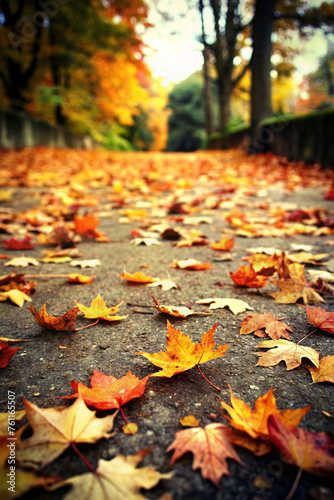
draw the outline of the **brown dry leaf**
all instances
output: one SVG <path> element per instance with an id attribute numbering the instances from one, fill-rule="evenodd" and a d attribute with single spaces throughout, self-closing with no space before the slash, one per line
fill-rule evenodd
<path id="1" fill-rule="evenodd" d="M 63 500 L 98 500 L 102 499 L 109 500 L 146 500 L 147 497 L 143 496 L 140 492 L 141 488 L 150 489 L 157 485 L 161 479 L 171 479 L 174 473 L 169 473 L 161 474 L 152 467 L 135 468 L 151 450 L 148 449 L 139 451 L 136 455 L 127 456 L 119 455 L 109 461 L 101 459 L 98 461 L 97 474 L 87 473 L 70 478 L 57 485 L 58 488 L 65 485 L 71 485 L 72 487 Z"/>
<path id="2" fill-rule="evenodd" d="M 41 408 L 31 403 L 23 398 L 26 414 L 29 422 L 34 432 L 30 438 L 17 442 L 16 453 L 16 459 L 21 466 L 36 469 L 42 468 L 53 461 L 59 456 L 73 443 L 94 443 L 100 439 L 105 438 L 107 439 L 113 435 L 108 432 L 112 429 L 116 412 L 103 418 L 96 418 L 95 411 L 90 411 L 86 406 L 82 398 L 80 396 L 71 407 Z"/>
<path id="3" fill-rule="evenodd" d="M 328 382 L 334 383 L 334 355 L 330 356 L 327 356 L 320 359 L 319 366 L 318 368 L 312 367 L 311 366 L 307 367 L 310 372 L 312 377 L 313 383 Z"/>
<path id="4" fill-rule="evenodd" d="M 4 264 L 6 266 L 22 267 L 26 267 L 30 265 L 39 266 L 39 262 L 35 259 L 30 257 L 21 256 L 21 257 L 14 258 Z"/>
<path id="5" fill-rule="evenodd" d="M 191 315 L 212 315 L 212 313 L 200 312 L 195 312 L 184 306 L 176 307 L 178 306 L 169 306 L 167 305 L 165 306 L 157 304 L 154 307 L 159 311 L 163 313 L 168 314 L 175 317 L 185 318 Z"/>
<path id="6" fill-rule="evenodd" d="M 0 292 L 0 303 L 1 301 L 5 301 L 8 299 L 20 307 L 22 307 L 25 301 L 31 302 L 31 298 L 25 293 L 17 289 L 12 289 L 6 292 Z"/>
<path id="7" fill-rule="evenodd" d="M 276 320 L 274 316 L 268 312 L 267 313 L 250 315 L 245 318 L 241 324 L 240 334 L 248 334 L 254 332 L 254 335 L 261 337 L 265 337 L 267 335 L 273 339 L 277 339 L 283 336 L 289 340 L 290 336 L 288 331 L 292 332 L 291 328 L 280 320 Z"/>
<path id="8" fill-rule="evenodd" d="M 210 304 L 210 309 L 216 309 L 221 308 L 228 307 L 234 315 L 241 313 L 248 309 L 249 310 L 255 310 L 244 301 L 238 299 L 228 298 L 208 298 L 206 299 L 199 300 L 195 303 L 204 304 Z"/>
<path id="9" fill-rule="evenodd" d="M 285 361 L 288 371 L 300 366 L 303 357 L 308 358 L 317 368 L 319 365 L 319 352 L 309 347 L 305 347 L 301 345 L 282 339 L 277 340 L 267 340 L 257 345 L 256 348 L 265 348 L 270 350 L 264 353 L 255 353 L 260 357 L 256 366 L 263 366 L 265 367 L 277 365 L 281 361 Z"/>
<path id="10" fill-rule="evenodd" d="M 293 262 L 295 262 L 303 264 L 308 264 L 319 265 L 319 261 L 326 259 L 329 255 L 326 253 L 317 254 L 313 254 L 306 252 L 302 251 L 296 254 L 289 254 L 288 253 L 287 258 Z"/>
<path id="11" fill-rule="evenodd" d="M 174 450 L 171 462 L 171 466 L 179 458 L 187 452 L 193 453 L 194 457 L 193 466 L 193 470 L 200 468 L 203 479 L 210 479 L 218 488 L 221 476 L 230 474 L 227 463 L 227 458 L 232 458 L 241 465 L 244 465 L 234 448 L 229 438 L 228 427 L 219 423 L 214 423 L 208 425 L 203 428 L 198 427 L 180 431 L 175 434 L 175 439 L 172 444 L 168 447 L 167 452 Z"/>
<path id="12" fill-rule="evenodd" d="M 196 270 L 204 270 L 211 269 L 214 267 L 209 263 L 203 262 L 192 259 L 188 259 L 186 260 L 174 261 L 171 265 L 171 267 L 183 269 Z"/>
<path id="13" fill-rule="evenodd" d="M 60 331 L 65 331 L 70 330 L 75 331 L 75 324 L 78 312 L 78 308 L 76 307 L 68 311 L 65 315 L 57 317 L 50 316 L 46 311 L 46 304 L 44 304 L 41 309 L 39 313 L 36 310 L 33 305 L 30 306 L 30 310 L 35 318 L 38 324 L 43 328 Z"/>
<path id="14" fill-rule="evenodd" d="M 302 298 L 305 304 L 311 303 L 316 304 L 323 303 L 324 301 L 320 295 L 312 288 L 307 283 L 304 273 L 304 265 L 294 263 L 288 266 L 289 277 L 280 279 L 279 281 L 272 280 L 280 290 L 269 295 L 275 299 L 275 302 L 282 303 L 295 303 L 298 299 Z"/>

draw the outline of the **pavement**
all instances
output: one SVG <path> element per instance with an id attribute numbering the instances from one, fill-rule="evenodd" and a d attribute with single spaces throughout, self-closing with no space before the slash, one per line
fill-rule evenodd
<path id="1" fill-rule="evenodd" d="M 109 460 L 119 455 L 136 455 L 140 450 L 151 448 L 139 467 L 151 466 L 162 473 L 174 472 L 172 479 L 162 479 L 156 487 L 141 491 L 143 498 L 153 499 L 232 500 L 286 499 L 299 469 L 286 462 L 276 450 L 259 458 L 243 447 L 235 447 L 244 465 L 228 458 L 228 474 L 224 474 L 218 487 L 192 468 L 193 456 L 189 451 L 170 466 L 172 451 L 166 452 L 178 432 L 184 430 L 179 419 L 194 414 L 202 427 L 214 423 L 228 424 L 220 400 L 231 405 L 230 386 L 234 395 L 253 408 L 256 400 L 272 388 L 279 410 L 313 406 L 299 426 L 312 432 L 334 432 L 334 403 L 332 382 L 313 384 L 306 359 L 295 369 L 288 371 L 283 361 L 272 367 L 255 366 L 259 358 L 257 345 L 265 339 L 239 333 L 241 322 L 250 314 L 269 312 L 292 328 L 291 341 L 298 343 L 314 329 L 308 320 L 304 301 L 286 304 L 275 302 L 270 294 L 278 290 L 271 277 L 263 289 L 235 285 L 229 273 L 250 262 L 242 260 L 255 248 L 273 249 L 293 255 L 302 251 L 313 255 L 328 254 L 319 261 L 306 256 L 305 273 L 308 282 L 313 279 L 310 271 L 334 273 L 334 205 L 329 194 L 333 185 L 334 170 L 324 170 L 318 165 L 306 165 L 270 155 L 248 156 L 237 150 L 185 154 L 125 153 L 38 148 L 18 151 L 1 152 L 0 198 L 1 230 L 1 275 L 24 273 L 26 281 L 35 281 L 35 292 L 29 295 L 37 312 L 45 304 L 49 315 L 60 317 L 79 303 L 88 307 L 99 293 L 109 308 L 121 303 L 117 314 L 128 316 L 120 321 L 100 321 L 91 327 L 75 331 L 54 331 L 41 328 L 29 310 L 30 303 L 26 302 L 20 308 L 9 300 L 0 302 L 0 337 L 29 340 L 9 345 L 19 348 L 6 368 L 1 368 L 0 412 L 8 412 L 8 390 L 15 394 L 16 410 L 23 410 L 23 398 L 42 408 L 70 405 L 73 401 L 57 399 L 74 393 L 69 382 L 73 380 L 89 386 L 94 370 L 119 378 L 124 377 L 129 370 L 141 380 L 159 369 L 138 352 L 156 353 L 166 349 L 167 320 L 194 342 L 200 342 L 203 334 L 217 324 L 214 336 L 215 346 L 230 344 L 226 354 L 201 365 L 203 373 L 221 392 L 210 386 L 195 367 L 172 377 L 149 377 L 143 395 L 126 403 L 122 409 L 128 421 L 137 423 L 138 431 L 132 435 L 123 433 L 124 420 L 120 412 L 116 417 L 112 437 L 79 446 L 81 452 L 95 468 L 99 459 Z M 304 471 L 293 497 L 297 500 L 334 498 L 333 478 L 317 476 Z M 43 469 L 44 474 L 54 474 L 63 479 L 86 473 L 87 465 L 70 449 Z M 303 341 L 303 345 L 315 349 L 321 357 L 333 355 L 333 337 L 331 333 L 318 330 Z M 251 309 L 235 315 L 229 308 L 213 309 L 197 302 L 207 298 L 239 299 L 246 302 Z M 170 290 L 130 282 L 120 276 L 125 273 L 138 273 L 175 283 Z M 69 485 L 53 491 L 40 488 L 28 489 L 22 499 L 65 499 L 70 491 Z M 75 247 L 81 255 L 59 263 L 42 261 L 47 251 L 55 250 L 58 241 L 66 248 Z M 164 314 L 153 306 L 187 307 L 192 311 L 212 315 L 190 315 L 184 318 Z M 34 248 L 30 250 L 10 250 L 2 243 L 13 237 L 21 241 L 28 235 Z M 193 270 L 172 267 L 173 263 L 188 259 L 211 264 L 211 269 Z M 73 218 L 88 215 L 99 221 L 94 230 L 81 229 L 80 237 Z M 71 272 L 96 277 L 91 284 L 70 284 L 66 278 Z M 23 255 L 38 260 L 38 264 L 25 267 L 7 265 L 10 259 Z M 211 246 L 224 236 L 235 241 L 231 251 L 216 251 Z M 320 307 L 334 312 L 334 300 L 328 287 Z M 93 267 L 73 267 L 72 262 L 97 260 L 101 263 Z M 95 321 L 78 315 L 76 329 Z M 30 209 L 38 209 L 34 219 Z"/>

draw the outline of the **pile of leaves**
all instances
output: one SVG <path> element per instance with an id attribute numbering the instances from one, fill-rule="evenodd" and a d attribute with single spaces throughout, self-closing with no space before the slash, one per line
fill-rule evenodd
<path id="1" fill-rule="evenodd" d="M 166 346 L 151 345 L 150 352 L 130 350 L 130 356 L 139 360 L 144 357 L 160 370 L 152 372 L 148 363 L 140 370 L 148 372 L 140 379 L 128 369 L 126 375 L 116 379 L 107 365 L 102 372 L 95 368 L 89 386 L 74 378 L 70 383 L 73 392 L 56 394 L 67 406 L 39 406 L 23 397 L 24 410 L 15 414 L 16 420 L 24 423 L 17 429 L 11 414 L 1 413 L 0 454 L 1 498 L 13 498 L 6 484 L 9 465 L 8 431 L 16 442 L 16 497 L 38 486 L 52 491 L 70 484 L 64 498 L 143 498 L 140 488 L 153 488 L 162 479 L 166 491 L 173 472 L 160 473 L 151 466 L 136 467 L 151 450 L 141 449 L 134 455 L 116 455 L 111 460 L 99 459 L 96 466 L 81 452 L 80 443 L 94 444 L 103 438 L 112 442 L 114 423 L 120 413 L 126 423 L 121 428 L 125 435 L 133 436 L 139 431 L 137 423 L 128 420 L 123 407 L 135 399 L 146 398 L 158 387 L 156 377 L 179 380 L 177 375 L 197 368 L 207 385 L 207 391 L 221 392 L 214 371 L 208 376 L 201 370 L 204 363 L 221 370 L 229 356 L 229 344 L 215 345 L 214 335 L 223 318 L 244 314 L 238 326 L 237 337 L 251 334 L 265 339 L 256 345 L 258 360 L 256 366 L 271 369 L 283 361 L 288 371 L 305 366 L 310 374 L 310 385 L 334 383 L 334 356 L 304 344 L 321 333 L 331 344 L 334 331 L 333 290 L 334 275 L 322 270 L 331 257 L 330 252 L 313 252 L 313 245 L 292 246 L 291 237 L 303 235 L 333 246 L 334 214 L 329 208 L 307 208 L 273 203 L 268 190 L 277 183 L 284 184 L 285 194 L 307 187 L 320 187 L 327 198 L 333 182 L 334 173 L 290 162 L 268 154 L 249 157 L 238 150 L 187 155 L 128 154 L 36 148 L 19 152 L 1 152 L 4 169 L 0 176 L 1 254 L 0 300 L 8 311 L 17 306 L 24 312 L 24 320 L 39 335 L 75 335 L 88 327 L 91 334 L 103 325 L 122 335 L 120 326 L 140 314 L 158 315 L 167 327 Z M 203 426 L 193 415 L 184 415 L 180 423 L 188 429 L 178 431 L 165 452 L 172 452 L 171 465 L 187 452 L 194 453 L 193 469 L 200 469 L 202 477 L 220 487 L 222 476 L 231 474 L 226 459 L 232 459 L 242 468 L 245 464 L 235 446 L 246 449 L 258 458 L 274 451 L 298 468 L 290 499 L 297 487 L 302 471 L 321 476 L 332 476 L 334 471 L 334 442 L 330 433 L 305 430 L 299 423 L 312 407 L 278 410 L 272 387 L 255 401 L 254 409 L 235 395 L 239 387 L 235 380 L 234 393 L 229 385 L 231 406 L 222 399 L 209 416 L 213 422 Z M 141 255 L 168 247 L 169 262 L 159 268 L 159 276 L 146 274 L 147 262 L 134 269 L 117 269 L 117 289 L 122 291 L 122 299 L 110 300 L 103 267 L 119 244 Z M 11 347 L 11 343 L 30 341 L 24 344 L 25 353 L 32 356 L 32 338 L 0 337 L 0 369 L 8 370 L 15 365 L 16 377 L 24 376 L 17 361 L 22 347 Z M 215 279 L 216 297 L 200 296 L 186 303 L 177 301 L 179 290 L 200 281 L 204 273 Z M 65 452 L 74 454 L 80 458 L 85 469 L 82 474 L 65 478 L 51 473 L 49 467 Z M 44 294 L 45 283 L 50 290 L 57 283 L 77 289 L 76 300 L 68 301 L 68 311 L 62 315 L 54 315 L 55 300 Z M 297 342 L 290 340 L 295 335 L 289 323 L 295 317 L 291 308 L 302 309 L 313 329 Z M 279 238 L 279 247 L 253 247 L 246 253 L 242 250 L 241 239 Z M 187 333 L 203 319 L 209 327 L 197 344 Z M 286 304 L 289 308 L 283 318 L 271 314 L 273 304 Z M 99 231 L 99 225 L 108 228 L 109 218 L 119 230 L 112 233 Z M 218 266 L 225 269 L 226 281 L 217 280 Z M 41 189 L 43 193 L 35 204 L 31 194 Z M 133 290 L 137 291 L 141 303 L 133 303 Z M 84 274 L 70 272 L 76 266 L 86 270 Z M 181 329 L 173 327 L 172 321 L 184 321 Z M 257 296 L 263 311 L 255 312 Z M 217 213 L 223 229 L 217 229 Z M 19 271 L 29 266 L 33 273 Z M 234 263 L 238 251 L 242 261 Z M 24 302 L 33 303 L 23 311 Z M 159 294 L 159 300 L 152 294 L 153 289 Z M 206 226 L 204 233 L 196 227 Z M 58 265 L 63 273 L 55 272 Z"/>

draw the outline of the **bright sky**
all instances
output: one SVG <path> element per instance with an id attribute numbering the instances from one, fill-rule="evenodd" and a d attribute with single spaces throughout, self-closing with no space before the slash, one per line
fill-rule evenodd
<path id="1" fill-rule="evenodd" d="M 180 13 L 187 13 L 184 18 L 175 22 L 171 21 L 162 22 L 160 17 L 155 11 L 154 6 L 157 3 L 153 0 L 148 0 L 148 4 L 154 5 L 150 11 L 149 23 L 155 24 L 155 28 L 149 29 L 144 38 L 145 43 L 153 48 L 147 51 L 147 61 L 151 68 L 155 77 L 162 77 L 166 86 L 171 82 L 176 83 L 183 80 L 202 67 L 203 61 L 201 45 L 197 40 L 200 33 L 200 17 L 195 8 L 189 13 L 186 8 L 187 0 L 165 0 L 161 3 L 167 12 L 178 17 Z M 319 58 L 327 52 L 327 44 L 323 33 L 319 29 L 311 40 L 303 43 L 303 53 L 294 60 L 298 73 L 302 75 L 315 71 L 317 67 Z M 318 2 L 313 0 L 313 5 Z"/>

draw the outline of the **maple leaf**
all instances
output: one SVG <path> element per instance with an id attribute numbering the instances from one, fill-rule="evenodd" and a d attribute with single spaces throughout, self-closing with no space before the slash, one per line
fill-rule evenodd
<path id="1" fill-rule="evenodd" d="M 71 257 L 69 256 L 53 256 L 51 257 L 45 257 L 41 260 L 44 262 L 47 263 L 65 263 L 71 261 Z"/>
<path id="2" fill-rule="evenodd" d="M 87 276 L 75 273 L 72 273 L 67 276 L 67 281 L 71 283 L 88 284 L 92 283 L 94 280 L 96 276 Z"/>
<path id="3" fill-rule="evenodd" d="M 257 345 L 256 348 L 265 348 L 270 350 L 264 353 L 256 353 L 260 357 L 256 366 L 272 366 L 276 365 L 281 361 L 285 361 L 288 370 L 291 370 L 299 366 L 302 362 L 302 358 L 306 356 L 317 368 L 319 365 L 319 353 L 315 350 L 309 347 L 305 347 L 283 339 L 279 339 L 277 340 L 267 340 Z"/>
<path id="4" fill-rule="evenodd" d="M 244 312 L 246 309 L 251 310 L 255 310 L 244 301 L 238 299 L 228 298 L 206 298 L 208 299 L 203 299 L 196 301 L 196 303 L 203 304 L 210 304 L 210 309 L 216 309 L 221 308 L 228 307 L 234 315 Z"/>
<path id="5" fill-rule="evenodd" d="M 249 266 L 240 266 L 236 272 L 236 273 L 229 272 L 230 275 L 235 284 L 239 286 L 243 286 L 251 288 L 262 288 L 267 284 L 268 280 L 267 276 L 258 275 L 255 271 L 251 265 Z"/>
<path id="6" fill-rule="evenodd" d="M 255 272 L 260 274 L 268 276 L 274 274 L 275 271 L 280 259 L 280 255 L 275 253 L 272 255 L 267 255 L 259 253 L 253 253 L 251 256 L 245 257 L 242 259 L 250 262 Z"/>
<path id="7" fill-rule="evenodd" d="M 60 397 L 70 399 L 79 397 L 79 391 L 87 406 L 93 407 L 100 410 L 106 410 L 115 408 L 119 408 L 129 401 L 142 395 L 144 391 L 149 375 L 142 380 L 138 379 L 135 375 L 128 371 L 127 375 L 119 379 L 103 374 L 95 369 L 91 380 L 91 388 L 75 381 L 71 381 L 71 387 L 77 393 L 69 396 Z"/>
<path id="8" fill-rule="evenodd" d="M 229 385 L 232 407 L 220 400 L 221 406 L 229 413 L 231 418 L 224 416 L 234 428 L 246 433 L 251 437 L 255 439 L 269 440 L 269 433 L 267 425 L 268 419 L 270 415 L 279 416 L 286 424 L 290 428 L 295 428 L 306 414 L 310 411 L 312 405 L 294 410 L 290 409 L 278 410 L 272 388 L 265 394 L 259 397 L 255 402 L 255 406 L 254 410 L 242 400 L 235 397 Z"/>
<path id="9" fill-rule="evenodd" d="M 267 333 L 273 340 L 280 338 L 282 336 L 289 340 L 290 336 L 288 330 L 292 332 L 291 328 L 280 320 L 276 320 L 274 316 L 268 312 L 261 314 L 253 314 L 246 317 L 241 324 L 240 334 L 248 334 L 254 332 L 255 335 L 259 337 L 265 337 Z"/>
<path id="10" fill-rule="evenodd" d="M 20 349 L 22 349 L 23 348 L 19 347 L 14 348 L 9 346 L 6 342 L 2 341 L 0 341 L 0 368 L 2 368 L 6 367 L 9 363 L 14 354 Z"/>
<path id="11" fill-rule="evenodd" d="M 6 292 L 0 292 L 0 301 L 4 301 L 8 299 L 9 299 L 14 303 L 20 307 L 22 307 L 25 301 L 31 302 L 31 298 L 25 293 L 20 290 L 16 289 L 12 289 Z"/>
<path id="12" fill-rule="evenodd" d="M 51 316 L 46 312 L 46 304 L 44 304 L 41 309 L 39 313 L 36 310 L 33 305 L 30 306 L 30 310 L 35 318 L 38 324 L 43 328 L 60 331 L 65 331 L 70 330 L 75 331 L 75 324 L 78 312 L 78 308 L 76 307 L 68 311 L 65 315 L 57 317 Z"/>
<path id="13" fill-rule="evenodd" d="M 296 254 L 288 254 L 287 257 L 290 261 L 300 263 L 304 263 L 316 265 L 320 265 L 318 261 L 320 261 L 328 257 L 328 253 L 317 254 L 313 254 L 306 252 L 302 251 Z"/>
<path id="14" fill-rule="evenodd" d="M 209 263 L 203 262 L 192 259 L 188 259 L 186 260 L 174 261 L 171 265 L 171 267 L 183 269 L 194 270 L 204 270 L 211 269 L 214 267 Z"/>
<path id="15" fill-rule="evenodd" d="M 178 288 L 178 286 L 174 281 L 167 279 L 163 279 L 152 283 L 147 284 L 148 287 L 152 287 L 161 286 L 161 288 L 163 291 L 167 291 L 173 288 Z"/>
<path id="16" fill-rule="evenodd" d="M 74 224 L 75 232 L 81 236 L 86 236 L 94 238 L 98 237 L 100 234 L 96 229 L 96 228 L 100 222 L 99 219 L 97 219 L 93 216 L 89 214 L 83 217 L 75 216 L 73 220 Z"/>
<path id="17" fill-rule="evenodd" d="M 229 239 L 229 238 L 223 236 L 220 241 L 221 242 L 215 243 L 214 242 L 211 246 L 212 249 L 220 251 L 227 251 L 231 250 L 234 246 L 234 238 Z"/>
<path id="18" fill-rule="evenodd" d="M 14 414 L 12 415 L 8 413 L 0 413 L 0 437 L 4 436 L 8 437 L 8 425 L 11 425 L 7 422 L 12 420 L 19 421 L 25 416 L 25 412 L 26 411 L 23 410 L 19 411 L 15 411 L 15 416 Z M 1 465 L 1 459 L 0 461 L 0 467 Z"/>
<path id="19" fill-rule="evenodd" d="M 65 451 L 70 445 L 76 450 L 75 443 L 93 443 L 102 438 L 108 438 L 112 435 L 108 432 L 112 429 L 117 410 L 113 415 L 109 415 L 103 418 L 96 418 L 95 411 L 89 410 L 83 400 L 80 396 L 71 407 L 40 408 L 23 398 L 24 406 L 28 420 L 33 430 L 33 435 L 29 438 L 18 442 L 16 449 L 16 458 L 22 467 L 28 466 L 34 469 L 42 468 L 53 461 Z"/>
<path id="20" fill-rule="evenodd" d="M 80 475 L 67 479 L 56 486 L 57 488 L 70 484 L 72 488 L 65 498 L 65 500 L 76 500 L 79 498 L 82 500 L 104 499 L 121 500 L 147 500 L 140 492 L 140 488 L 150 489 L 157 485 L 161 479 L 170 479 L 174 473 L 169 473 L 161 474 L 152 467 L 135 468 L 150 451 L 146 449 L 140 451 L 135 455 L 125 456 L 119 455 L 109 461 L 99 459 L 96 474 L 88 473 Z"/>
<path id="21" fill-rule="evenodd" d="M 152 376 L 158 376 L 171 377 L 176 374 L 183 372 L 197 366 L 202 376 L 203 375 L 200 369 L 199 365 L 208 361 L 225 355 L 229 345 L 219 346 L 217 350 L 213 351 L 215 344 L 213 340 L 213 335 L 218 323 L 213 326 L 208 332 L 203 334 L 201 343 L 194 344 L 187 335 L 183 335 L 181 331 L 176 329 L 167 321 L 167 343 L 166 352 L 161 352 L 152 354 L 143 352 L 136 352 L 137 355 L 143 355 L 156 366 L 162 368 L 162 370 L 151 375 Z"/>
<path id="22" fill-rule="evenodd" d="M 99 265 L 101 265 L 101 263 L 99 259 L 92 259 L 90 260 L 83 260 L 81 261 L 75 260 L 71 262 L 70 263 L 71 266 L 78 266 L 82 268 L 91 267 L 95 267 Z"/>
<path id="23" fill-rule="evenodd" d="M 118 310 L 122 302 L 114 307 L 107 308 L 104 299 L 98 293 L 97 297 L 92 300 L 90 307 L 87 307 L 80 303 L 76 302 L 77 308 L 83 313 L 86 318 L 97 319 L 102 319 L 106 321 L 118 321 L 126 318 L 128 315 L 120 316 L 114 315 Z"/>
<path id="24" fill-rule="evenodd" d="M 320 329 L 328 332 L 334 334 L 334 312 L 330 312 L 325 310 L 320 307 L 316 308 L 312 308 L 306 307 L 308 318 L 311 324 Z"/>
<path id="25" fill-rule="evenodd" d="M 200 312 L 193 311 L 187 307 L 185 306 L 179 306 L 181 307 L 174 306 L 162 305 L 156 304 L 154 307 L 161 312 L 172 316 L 177 317 L 185 318 L 191 315 L 212 315 L 212 313 Z"/>
<path id="26" fill-rule="evenodd" d="M 21 256 L 21 257 L 14 258 L 9 261 L 5 263 L 5 266 L 15 266 L 26 267 L 30 265 L 39 266 L 39 262 L 36 259 L 28 257 Z"/>
<path id="27" fill-rule="evenodd" d="M 144 273 L 140 272 L 137 272 L 133 274 L 130 274 L 126 272 L 125 272 L 119 276 L 123 277 L 122 278 L 130 282 L 135 283 L 142 284 L 153 283 L 161 280 L 160 279 L 160 278 L 147 277 Z"/>
<path id="28" fill-rule="evenodd" d="M 288 266 L 289 278 L 282 278 L 278 281 L 272 280 L 280 290 L 269 295 L 274 298 L 277 303 L 295 303 L 298 299 L 302 298 L 305 304 L 311 303 L 318 304 L 324 302 L 320 295 L 312 288 L 307 283 L 304 273 L 304 265 L 296 263 Z"/>
<path id="29" fill-rule="evenodd" d="M 330 356 L 327 356 L 320 359 L 319 366 L 318 368 L 313 367 L 309 366 L 307 367 L 309 370 L 312 377 L 313 383 L 328 382 L 334 383 L 334 355 Z"/>
<path id="30" fill-rule="evenodd" d="M 160 243 L 156 238 L 148 238 L 142 237 L 144 238 L 135 238 L 131 240 L 131 244 L 136 245 L 134 246 L 144 245 L 148 246 L 157 245 L 161 245 L 161 241 Z"/>
<path id="31" fill-rule="evenodd" d="M 224 425 L 219 423 L 215 423 L 207 425 L 203 428 L 198 427 L 180 431 L 175 434 L 175 439 L 172 444 L 168 447 L 167 452 L 174 450 L 171 460 L 171 466 L 176 460 L 187 452 L 192 452 L 194 456 L 193 466 L 193 470 L 200 468 L 203 478 L 211 480 L 218 488 L 221 476 L 230 474 L 226 459 L 231 458 L 238 462 L 241 466 L 243 463 L 232 445 L 227 432 L 228 428 Z"/>
<path id="32" fill-rule="evenodd" d="M 331 434 L 323 432 L 318 433 L 307 431 L 303 429 L 292 429 L 288 428 L 283 420 L 272 415 L 268 420 L 268 427 L 270 438 L 278 449 L 283 455 L 284 460 L 310 473 L 322 476 L 333 476 L 334 472 L 334 459 L 333 455 L 334 449 L 334 440 Z"/>
<path id="33" fill-rule="evenodd" d="M 26 236 L 23 240 L 19 241 L 14 238 L 13 237 L 8 240 L 3 241 L 3 242 L 8 249 L 15 250 L 26 250 L 33 249 L 34 247 L 31 243 L 31 238 L 30 236 Z"/>

